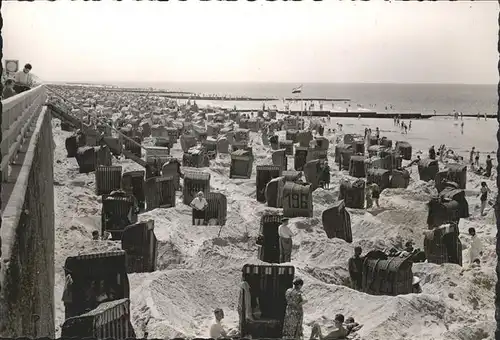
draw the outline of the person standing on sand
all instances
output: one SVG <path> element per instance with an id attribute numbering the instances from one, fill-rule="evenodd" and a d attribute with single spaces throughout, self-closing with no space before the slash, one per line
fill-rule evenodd
<path id="1" fill-rule="evenodd" d="M 208 202 L 206 200 L 202 191 L 200 191 L 197 195 L 192 201 L 190 205 L 193 209 L 194 225 L 201 225 L 204 223 L 205 217 L 205 211 L 208 206 Z"/>
<path id="2" fill-rule="evenodd" d="M 283 327 L 283 338 L 286 339 L 292 338 L 297 340 L 303 338 L 303 304 L 307 302 L 303 297 L 301 290 L 304 283 L 302 279 L 298 278 L 293 281 L 293 288 L 288 288 L 285 294 L 286 302 L 286 307 L 284 320 Z"/>
<path id="3" fill-rule="evenodd" d="M 470 227 L 468 231 L 470 236 L 471 236 L 471 244 L 469 252 L 469 256 L 470 262 L 471 265 L 475 264 L 480 265 L 480 259 L 483 254 L 482 248 L 483 248 L 481 240 L 477 237 L 475 229 L 475 228 Z"/>
<path id="4" fill-rule="evenodd" d="M 288 225 L 288 218 L 282 218 L 282 224 L 278 227 L 280 255 L 280 263 L 285 263 L 291 261 L 291 255 L 293 243 L 292 242 L 293 234 L 290 229 Z"/>
<path id="5" fill-rule="evenodd" d="M 348 269 L 350 276 L 352 287 L 353 289 L 360 290 L 362 289 L 362 270 L 363 260 L 361 256 L 362 252 L 362 248 L 360 246 L 356 246 L 354 250 L 354 256 L 348 260 Z"/>
<path id="6" fill-rule="evenodd" d="M 420 155 L 417 155 L 417 158 L 414 160 L 413 160 L 406 166 L 403 168 L 410 168 L 414 165 L 418 165 L 421 160 Z"/>
<path id="7" fill-rule="evenodd" d="M 434 145 L 433 144 L 429 150 L 429 159 L 435 160 L 436 158 L 436 153 Z"/>
<path id="8" fill-rule="evenodd" d="M 377 207 L 378 208 L 380 208 L 379 204 L 380 190 L 379 186 L 375 183 L 372 183 L 371 186 L 371 197 L 373 200 L 373 201 Z"/>
<path id="9" fill-rule="evenodd" d="M 14 81 L 11 79 L 7 79 L 5 82 L 5 83 L 2 95 L 2 99 L 6 99 L 11 97 L 17 94 L 15 90 L 14 89 Z"/>
<path id="10" fill-rule="evenodd" d="M 479 168 L 480 152 L 478 151 L 476 151 L 475 156 L 475 166 Z"/>
<path id="11" fill-rule="evenodd" d="M 491 175 L 491 171 L 493 166 L 492 164 L 492 160 L 489 154 L 488 156 L 487 154 L 486 165 L 485 177 L 489 178 Z"/>
<path id="12" fill-rule="evenodd" d="M 221 338 L 226 338 L 227 334 L 222 325 L 221 322 L 224 317 L 224 313 L 222 309 L 221 308 L 217 308 L 214 310 L 215 322 L 211 325 L 210 329 L 209 334 L 210 332 L 210 338 L 216 339 Z"/>
<path id="13" fill-rule="evenodd" d="M 463 136 L 464 130 L 464 123 L 462 120 L 461 125 L 461 133 Z"/>
<path id="14" fill-rule="evenodd" d="M 371 188 L 369 181 L 365 187 L 365 195 L 366 205 L 366 209 L 368 209 L 372 208 L 373 204 L 371 189 Z"/>
<path id="15" fill-rule="evenodd" d="M 481 216 L 484 216 L 484 210 L 485 210 L 488 199 L 488 193 L 492 192 L 491 191 L 487 185 L 485 181 L 481 182 L 480 194 L 477 196 L 480 196 L 481 205 L 480 212 Z"/>
<path id="16" fill-rule="evenodd" d="M 326 159 L 323 161 L 322 174 L 321 176 L 322 180 L 322 185 L 321 187 L 325 189 L 329 189 L 330 179 L 330 168 L 328 164 L 328 162 Z"/>
<path id="17" fill-rule="evenodd" d="M 472 166 L 473 164 L 475 151 L 475 147 L 473 146 L 470 152 L 470 155 L 469 162 Z"/>

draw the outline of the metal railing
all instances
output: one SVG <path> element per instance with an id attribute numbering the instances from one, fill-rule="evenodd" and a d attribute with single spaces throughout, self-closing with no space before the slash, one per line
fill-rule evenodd
<path id="1" fill-rule="evenodd" d="M 47 98 L 45 85 L 39 85 L 31 90 L 21 93 L 2 101 L 3 106 L 2 119 L 2 138 L 0 146 L 2 157 L 0 165 L 2 173 L 2 182 L 6 182 L 9 177 L 9 166 L 16 158 L 25 139 L 29 137 L 29 128 L 39 115 Z"/>

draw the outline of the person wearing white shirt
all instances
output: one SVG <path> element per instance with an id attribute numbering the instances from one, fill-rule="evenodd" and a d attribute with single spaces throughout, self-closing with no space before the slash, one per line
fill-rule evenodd
<path id="1" fill-rule="evenodd" d="M 215 323 L 212 324 L 210 328 L 210 338 L 217 339 L 223 337 L 227 337 L 227 334 L 222 325 L 221 322 L 224 317 L 224 313 L 222 309 L 217 307 L 214 311 L 215 319 Z"/>
<path id="2" fill-rule="evenodd" d="M 17 72 L 15 76 L 15 81 L 14 90 L 18 93 L 20 93 L 26 91 L 30 89 L 33 83 L 32 78 L 30 74 L 32 67 L 29 63 L 24 66 L 23 70 Z"/>
<path id="3" fill-rule="evenodd" d="M 475 228 L 470 227 L 468 231 L 472 239 L 470 248 L 469 253 L 470 263 L 480 265 L 480 257 L 481 257 L 483 253 L 482 248 L 482 244 L 481 240 L 477 237 L 475 229 Z"/>
<path id="4" fill-rule="evenodd" d="M 288 218 L 282 218 L 282 224 L 278 228 L 280 251 L 280 263 L 291 262 L 292 243 L 292 239 L 293 235 L 288 225 Z"/>
<path id="5" fill-rule="evenodd" d="M 190 205 L 193 209 L 194 226 L 195 225 L 201 225 L 204 223 L 205 217 L 205 211 L 208 205 L 208 201 L 204 198 L 204 194 L 201 190 L 197 195 L 192 201 Z"/>

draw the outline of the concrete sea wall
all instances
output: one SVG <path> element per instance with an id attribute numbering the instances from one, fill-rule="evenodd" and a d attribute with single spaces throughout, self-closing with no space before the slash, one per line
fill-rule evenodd
<path id="1" fill-rule="evenodd" d="M 0 231 L 1 239 L 0 290 L 0 337 L 55 337 L 54 309 L 54 199 L 53 176 L 53 141 L 50 112 L 42 105 L 45 98 L 45 89 L 41 88 L 36 91 L 42 91 L 43 99 L 38 102 L 36 108 L 31 108 L 35 117 L 25 135 L 21 137 L 25 142 L 19 151 L 23 158 L 21 164 L 17 164 L 18 172 L 15 179 L 4 180 L 2 187 L 13 186 L 11 195 L 2 205 L 3 211 Z"/>

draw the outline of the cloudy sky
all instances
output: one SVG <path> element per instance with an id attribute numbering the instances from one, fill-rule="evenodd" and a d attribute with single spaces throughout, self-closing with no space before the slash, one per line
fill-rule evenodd
<path id="1" fill-rule="evenodd" d="M 18 59 L 22 63 L 31 62 L 34 73 L 45 80 L 88 81 L 259 81 L 286 82 L 385 82 L 408 83 L 497 83 L 498 5 L 497 1 L 412 3 L 372 1 L 368 2 L 335 1 L 267 2 L 263 0 L 229 2 L 171 1 L 167 3 L 126 1 L 118 2 L 104 0 L 98 3 L 78 1 L 32 2 L 4 1 L 2 5 L 4 50 L 4 59 Z"/>

